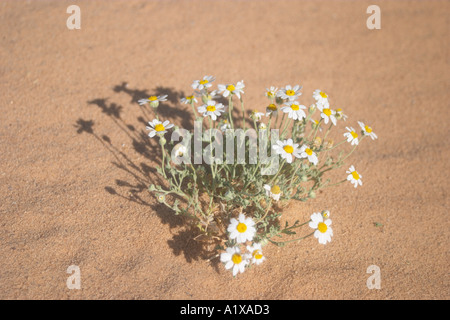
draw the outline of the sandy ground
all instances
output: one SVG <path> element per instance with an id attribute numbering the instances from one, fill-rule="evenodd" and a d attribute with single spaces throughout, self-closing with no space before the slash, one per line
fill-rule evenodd
<path id="1" fill-rule="evenodd" d="M 381 9 L 381 30 L 369 30 L 366 25 L 368 1 L 122 1 L 75 1 L 81 8 L 81 30 L 68 31 L 66 7 L 74 1 L 0 1 L 0 107 L 0 299 L 449 299 L 449 228 L 449 123 L 449 1 L 376 1 Z M 363 175 L 364 185 L 356 190 L 348 183 L 328 190 L 306 204 L 292 203 L 283 214 L 288 217 L 308 218 L 311 213 L 329 208 L 333 219 L 334 241 L 323 247 L 314 238 L 282 248 L 266 246 L 266 263 L 234 279 L 218 262 L 211 262 L 178 220 L 147 191 L 148 185 L 158 181 L 153 143 L 149 145 L 145 134 L 146 118 L 136 101 L 152 94 L 170 94 L 162 115 L 180 126 L 189 126 L 190 110 L 178 104 L 178 99 L 191 92 L 190 83 L 206 74 L 215 75 L 218 83 L 246 81 L 245 105 L 262 111 L 265 106 L 264 89 L 271 85 L 302 84 L 305 104 L 310 103 L 313 90 L 325 89 L 350 118 L 346 123 L 355 127 L 357 119 L 371 124 L 380 139 L 362 144 L 351 160 Z M 379 265 L 381 272 L 381 290 L 369 290 L 366 285 L 369 265 Z M 81 267 L 81 290 L 69 290 L 66 285 L 69 265 Z"/>

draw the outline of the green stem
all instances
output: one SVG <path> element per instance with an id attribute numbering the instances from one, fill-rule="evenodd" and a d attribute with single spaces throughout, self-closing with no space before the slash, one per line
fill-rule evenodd
<path id="1" fill-rule="evenodd" d="M 279 169 L 277 173 L 272 179 L 269 184 L 270 186 L 273 183 L 280 173 L 281 172 L 284 165 L 286 161 L 286 159 L 283 159 L 283 161 L 280 168 Z"/>
<path id="2" fill-rule="evenodd" d="M 167 176 L 165 172 L 165 150 L 164 145 L 163 145 L 160 143 L 162 150 L 162 171 L 165 178 L 167 179 Z M 161 142 L 161 139 L 165 139 L 162 137 L 160 139 Z"/>
<path id="3" fill-rule="evenodd" d="M 240 101 L 243 114 L 243 128 L 245 133 L 246 122 L 245 119 L 245 112 L 244 103 L 241 95 Z"/>
<path id="4" fill-rule="evenodd" d="M 290 118 L 289 117 L 286 121 L 286 123 L 283 130 L 282 129 L 281 138 L 283 137 L 285 132 L 287 129 L 290 122 Z"/>
<path id="5" fill-rule="evenodd" d="M 333 126 L 333 123 L 330 121 L 331 122 L 329 127 L 328 128 L 326 133 L 323 139 L 324 142 L 326 138 L 330 131 L 332 126 Z"/>
<path id="6" fill-rule="evenodd" d="M 257 224 L 263 220 L 264 220 L 268 213 L 271 207 L 272 203 L 272 198 L 271 198 L 265 213 L 264 216 L 257 220 L 255 224 Z"/>
<path id="7" fill-rule="evenodd" d="M 196 109 L 195 108 L 193 99 L 190 104 L 191 104 L 194 114 L 196 120 L 198 118 L 198 114 Z"/>
<path id="8" fill-rule="evenodd" d="M 321 189 L 335 186 L 339 185 L 347 181 L 347 179 L 345 179 L 341 181 L 330 185 L 326 185 L 322 187 L 321 188 Z"/>
<path id="9" fill-rule="evenodd" d="M 309 138 L 314 131 L 314 137 L 313 141 L 314 140 L 317 133 L 317 131 L 319 128 L 323 120 L 323 118 L 321 118 L 317 124 L 315 129 L 311 131 L 309 135 L 308 136 L 308 140 Z"/>
<path id="10" fill-rule="evenodd" d="M 282 115 L 281 121 L 278 128 L 281 130 L 281 128 L 283 124 L 286 114 L 286 113 L 280 110 L 280 112 L 283 112 L 283 117 Z"/>
<path id="11" fill-rule="evenodd" d="M 231 129 L 234 129 L 234 125 L 232 115 L 233 104 L 232 99 L 232 95 L 230 92 L 229 101 L 229 107 L 228 105 L 229 113 L 229 118 Z"/>
<path id="12" fill-rule="evenodd" d="M 275 244 L 284 244 L 297 241 L 300 241 L 313 235 L 315 231 L 311 233 L 303 237 L 302 237 L 295 239 L 285 241 L 281 242 L 279 242 L 268 239 L 269 241 Z"/>
<path id="13" fill-rule="evenodd" d="M 359 144 L 357 145 L 355 145 L 351 151 L 350 152 L 350 153 L 345 156 L 341 161 L 342 162 L 346 160 L 354 151 Z M 364 135 L 359 142 L 360 143 L 365 137 Z"/>

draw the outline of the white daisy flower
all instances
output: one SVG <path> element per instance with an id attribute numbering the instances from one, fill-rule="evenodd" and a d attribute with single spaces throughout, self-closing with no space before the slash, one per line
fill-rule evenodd
<path id="1" fill-rule="evenodd" d="M 212 76 L 204 76 L 202 80 L 195 80 L 191 85 L 194 90 L 202 90 L 208 88 L 212 86 L 212 82 L 216 79 Z"/>
<path id="2" fill-rule="evenodd" d="M 312 151 L 307 145 L 303 145 L 300 149 L 299 151 L 301 159 L 302 158 L 306 158 L 312 163 L 316 166 L 318 162 L 318 158 L 315 152 Z"/>
<path id="3" fill-rule="evenodd" d="M 271 197 L 273 200 L 278 201 L 280 200 L 281 194 L 281 190 L 279 186 L 278 185 L 274 185 L 271 187 L 270 185 L 266 184 L 265 183 L 264 188 L 266 191 L 266 195 Z"/>
<path id="4" fill-rule="evenodd" d="M 216 103 L 216 101 L 210 100 L 205 104 L 199 107 L 198 108 L 198 112 L 203 114 L 204 117 L 210 116 L 214 121 L 218 119 L 216 118 L 222 114 L 225 110 L 224 106 L 220 103 Z"/>
<path id="5" fill-rule="evenodd" d="M 300 120 L 306 117 L 306 113 L 302 110 L 306 109 L 306 106 L 302 105 L 301 105 L 296 101 L 290 101 L 286 103 L 287 106 L 281 108 L 281 109 L 284 113 L 288 113 L 288 117 L 294 120 Z"/>
<path id="6" fill-rule="evenodd" d="M 344 114 L 341 108 L 337 108 L 336 111 L 336 118 L 339 120 L 343 119 L 345 121 L 347 120 L 348 116 Z"/>
<path id="7" fill-rule="evenodd" d="M 277 92 L 276 96 L 282 98 L 282 99 L 286 99 L 290 101 L 295 101 L 302 93 L 300 92 L 301 86 L 297 85 L 293 87 L 290 85 L 288 85 L 283 88 L 282 88 Z"/>
<path id="8" fill-rule="evenodd" d="M 247 254 L 242 254 L 238 247 L 228 247 L 225 252 L 220 254 L 220 260 L 224 263 L 227 270 L 232 269 L 233 275 L 235 277 L 238 273 L 242 273 L 245 271 L 245 267 L 249 264 L 250 260 L 250 256 Z"/>
<path id="9" fill-rule="evenodd" d="M 167 99 L 166 99 L 168 95 L 162 95 L 158 96 L 151 96 L 147 99 L 142 99 L 138 100 L 139 105 L 150 104 L 150 106 L 154 107 L 155 108 L 159 106 L 159 102 L 167 101 Z"/>
<path id="10" fill-rule="evenodd" d="M 315 129 L 318 127 L 318 129 L 321 133 L 322 129 L 322 128 L 319 123 L 319 120 L 310 119 L 310 120 L 312 123 L 312 128 Z"/>
<path id="11" fill-rule="evenodd" d="M 277 89 L 276 87 L 272 86 L 270 88 L 266 88 L 266 90 L 265 95 L 270 99 L 274 99 L 276 95 Z"/>
<path id="12" fill-rule="evenodd" d="M 261 112 L 259 112 L 256 110 L 254 110 L 251 114 L 251 118 L 258 122 L 261 120 L 262 116 L 266 115 L 265 114 Z"/>
<path id="13" fill-rule="evenodd" d="M 318 104 L 323 106 L 325 107 L 329 107 L 328 95 L 324 92 L 318 89 L 316 90 L 315 90 L 313 94 L 313 98 L 317 101 Z"/>
<path id="14" fill-rule="evenodd" d="M 343 134 L 347 139 L 347 142 L 350 142 L 352 146 L 353 145 L 358 145 L 359 142 L 358 135 L 353 128 L 354 127 L 346 127 L 347 132 Z"/>
<path id="15" fill-rule="evenodd" d="M 195 99 L 194 95 L 192 95 L 181 99 L 181 102 L 185 104 L 190 104 L 194 102 L 196 103 L 198 102 L 196 98 Z"/>
<path id="16" fill-rule="evenodd" d="M 371 137 L 373 141 L 374 140 L 377 139 L 377 135 L 372 131 L 372 128 L 366 125 L 365 126 L 363 122 L 358 121 L 358 123 L 360 126 L 362 130 L 364 135 L 367 135 Z"/>
<path id="17" fill-rule="evenodd" d="M 270 103 L 270 105 L 266 107 L 266 116 L 269 117 L 270 115 L 275 116 L 277 116 L 278 112 L 278 108 L 277 105 L 272 103 L 271 105 Z"/>
<path id="18" fill-rule="evenodd" d="M 353 184 L 355 188 L 359 185 L 362 185 L 362 179 L 361 181 L 362 176 L 356 171 L 353 165 L 352 165 L 346 173 L 348 174 L 347 179 L 349 181 Z"/>
<path id="19" fill-rule="evenodd" d="M 331 119 L 331 122 L 334 124 L 332 125 L 336 125 L 337 121 L 336 116 L 335 118 L 336 111 L 333 110 L 328 107 L 330 106 L 324 106 L 320 104 L 317 105 L 318 108 L 321 112 L 321 118 L 325 119 L 324 120 L 324 123 L 327 124 Z"/>
<path id="20" fill-rule="evenodd" d="M 326 242 L 331 242 L 331 237 L 333 236 L 333 232 L 331 227 L 330 227 L 332 223 L 331 219 L 327 218 L 323 218 L 325 217 L 320 213 L 313 213 L 311 216 L 311 221 L 309 222 L 309 226 L 314 229 L 316 229 L 315 233 L 314 231 L 314 236 L 318 239 L 319 243 L 324 244 L 328 243 Z"/>
<path id="21" fill-rule="evenodd" d="M 246 218 L 244 214 L 240 213 L 238 219 L 233 218 L 230 220 L 230 224 L 227 229 L 230 234 L 230 239 L 236 239 L 237 243 L 243 243 L 247 241 L 251 241 L 256 233 L 255 222 L 250 218 Z"/>
<path id="22" fill-rule="evenodd" d="M 169 129 L 173 127 L 174 125 L 172 124 L 167 120 L 162 123 L 162 122 L 156 119 L 155 119 L 152 121 L 147 123 L 150 125 L 145 128 L 150 131 L 148 135 L 150 136 L 148 137 L 153 137 L 157 134 L 162 136 L 163 135 L 167 132 L 167 129 Z"/>
<path id="23" fill-rule="evenodd" d="M 285 160 L 289 163 L 293 163 L 291 162 L 295 159 L 293 157 L 299 158 L 300 154 L 298 148 L 299 144 L 294 144 L 292 139 L 290 137 L 290 139 L 282 141 L 278 140 L 276 144 L 273 148 L 277 154 L 280 154 L 282 158 L 287 159 Z"/>
<path id="24" fill-rule="evenodd" d="M 231 94 L 232 96 L 233 94 L 236 95 L 240 100 L 242 94 L 244 93 L 243 88 L 245 87 L 244 82 L 243 80 L 239 82 L 238 81 L 236 85 L 232 84 L 224 85 L 222 84 L 218 85 L 218 90 L 225 98 L 227 97 Z"/>
<path id="25" fill-rule="evenodd" d="M 261 244 L 257 243 L 255 243 L 251 246 L 247 246 L 247 250 L 251 253 L 252 260 L 251 261 L 252 263 L 258 265 L 262 263 L 265 259 L 262 252 L 262 248 Z"/>

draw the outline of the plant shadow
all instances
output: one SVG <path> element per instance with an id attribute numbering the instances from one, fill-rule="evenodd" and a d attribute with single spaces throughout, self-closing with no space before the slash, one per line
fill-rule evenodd
<path id="1" fill-rule="evenodd" d="M 86 101 L 89 106 L 96 107 L 102 120 L 111 122 L 128 137 L 132 148 L 122 148 L 123 143 L 115 143 L 111 137 L 100 132 L 99 125 L 92 119 L 79 118 L 75 121 L 74 128 L 79 135 L 85 134 L 94 139 L 111 154 L 111 164 L 118 169 L 126 173 L 127 180 L 116 179 L 113 184 L 104 187 L 104 191 L 110 195 L 141 205 L 147 206 L 156 214 L 163 224 L 168 225 L 170 230 L 175 229 L 172 239 L 167 241 L 168 245 L 176 256 L 183 255 L 186 261 L 190 263 L 195 260 L 208 260 L 217 272 L 219 272 L 219 262 L 217 257 L 211 257 L 211 250 L 204 243 L 195 240 L 198 234 L 193 228 L 186 226 L 182 217 L 176 216 L 174 211 L 158 201 L 150 201 L 149 186 L 153 184 L 164 186 L 166 183 L 155 167 L 161 166 L 162 158 L 161 148 L 157 139 L 150 139 L 145 129 L 149 121 L 155 117 L 150 107 L 139 105 L 138 101 L 154 95 L 167 95 L 167 101 L 161 102 L 158 108 L 158 114 L 161 118 L 190 131 L 193 130 L 194 116 L 189 106 L 180 104 L 180 99 L 186 96 L 184 92 L 171 88 L 158 86 L 152 90 L 130 88 L 125 81 L 112 87 L 112 97 L 100 97 Z M 125 106 L 115 102 L 113 98 L 124 94 L 130 97 L 130 103 Z M 142 156 L 146 161 L 135 161 L 136 155 Z M 135 114 L 138 109 L 138 114 L 131 117 L 132 121 L 123 119 L 130 119 L 128 112 Z"/>

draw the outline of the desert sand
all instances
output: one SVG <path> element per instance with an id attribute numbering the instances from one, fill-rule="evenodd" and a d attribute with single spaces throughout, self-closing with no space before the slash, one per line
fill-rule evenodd
<path id="1" fill-rule="evenodd" d="M 373 2 L 361 1 L 76 1 L 81 10 L 81 30 L 68 30 L 66 8 L 75 1 L 0 1 L 0 107 L 0 299 L 342 299 L 449 299 L 449 244 L 449 138 L 449 1 L 376 1 L 381 9 L 381 30 L 368 30 L 366 9 Z M 156 143 L 147 141 L 145 126 L 149 119 L 136 102 L 155 93 L 170 95 L 160 114 L 177 125 L 187 127 L 192 120 L 189 108 L 179 103 L 179 99 L 192 93 L 191 82 L 206 75 L 215 75 L 217 84 L 244 80 L 246 107 L 263 111 L 267 103 L 263 90 L 268 86 L 303 85 L 301 100 L 310 105 L 314 89 L 327 90 L 336 106 L 350 117 L 344 125 L 357 126 L 358 119 L 372 126 L 379 139 L 364 141 L 350 160 L 363 176 L 364 186 L 355 189 L 350 183 L 328 189 L 307 203 L 291 202 L 282 215 L 306 220 L 312 212 L 330 209 L 334 234 L 332 242 L 324 246 L 312 238 L 281 248 L 269 245 L 265 248 L 266 262 L 234 278 L 223 265 L 206 254 L 170 210 L 159 203 L 147 189 L 151 183 L 158 183 Z M 68 266 L 80 266 L 81 290 L 69 290 L 66 284 Z M 367 289 L 368 266 L 378 265 L 381 273 L 381 289 Z"/>

